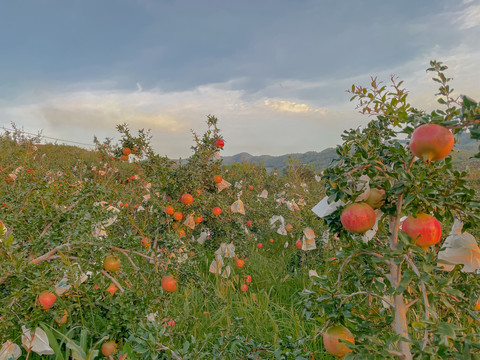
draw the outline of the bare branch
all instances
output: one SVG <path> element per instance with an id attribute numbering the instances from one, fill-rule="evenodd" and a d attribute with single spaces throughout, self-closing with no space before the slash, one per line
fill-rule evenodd
<path id="1" fill-rule="evenodd" d="M 110 275 L 104 270 L 99 271 L 106 277 L 110 279 L 112 282 L 122 293 L 125 292 L 125 291 L 118 281 Z"/>
<path id="2" fill-rule="evenodd" d="M 393 308 L 394 306 L 389 299 L 387 299 L 378 294 L 365 291 L 361 291 L 353 293 L 352 293 L 348 295 L 339 295 L 336 297 L 345 296 L 340 303 L 338 307 L 339 308 L 341 307 L 346 300 L 354 296 L 359 295 L 368 295 L 376 297 L 380 299 L 386 303 L 391 307 Z"/>

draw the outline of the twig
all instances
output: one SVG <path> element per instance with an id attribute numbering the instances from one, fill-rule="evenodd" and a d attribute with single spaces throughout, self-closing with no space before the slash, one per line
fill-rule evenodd
<path id="1" fill-rule="evenodd" d="M 105 276 L 110 279 L 115 286 L 123 293 L 125 291 L 118 281 L 110 275 L 104 270 L 99 271 Z"/>
<path id="2" fill-rule="evenodd" d="M 39 263 L 43 261 L 50 260 L 55 253 L 62 248 L 68 246 L 70 246 L 70 243 L 64 243 L 54 248 L 45 254 L 30 261 L 29 263 L 30 265 L 34 265 Z"/>
<path id="3" fill-rule="evenodd" d="M 345 295 L 346 296 L 342 300 L 337 308 L 340 308 L 346 300 L 354 296 L 359 295 L 368 295 L 376 297 L 380 299 L 386 303 L 391 307 L 393 308 L 394 306 L 390 301 L 390 300 L 385 298 L 378 294 L 365 291 L 360 291 L 358 292 L 352 293 L 348 295 Z M 340 296 L 344 296 L 344 295 L 337 295 Z"/>
<path id="4" fill-rule="evenodd" d="M 143 274 L 140 272 L 140 268 L 137 266 L 126 252 L 126 250 L 118 248 L 114 249 L 120 252 L 128 259 L 135 271 L 139 272 L 140 276 L 141 276 L 145 283 L 147 283 L 147 281 Z"/>
<path id="5" fill-rule="evenodd" d="M 113 246 L 110 246 L 109 249 L 116 250 L 122 252 L 122 251 L 125 252 L 132 253 L 143 257 L 149 260 L 150 263 L 154 263 L 154 259 L 150 256 L 144 254 L 133 250 L 124 249 Z"/>

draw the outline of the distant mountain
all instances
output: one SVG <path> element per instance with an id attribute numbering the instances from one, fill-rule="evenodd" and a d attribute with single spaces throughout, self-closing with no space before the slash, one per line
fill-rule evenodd
<path id="1" fill-rule="evenodd" d="M 262 164 L 269 171 L 275 169 L 282 170 L 287 166 L 289 161 L 295 160 L 303 164 L 311 166 L 316 169 L 322 170 L 328 167 L 331 161 L 338 156 L 334 148 L 328 148 L 320 152 L 311 151 L 304 153 L 295 153 L 278 156 L 262 155 L 258 156 L 254 156 L 246 152 L 244 152 L 231 156 L 227 156 L 223 157 L 223 163 L 227 165 L 244 162 L 251 163 Z M 457 141 L 453 155 L 453 161 L 458 165 L 467 165 L 473 163 L 479 163 L 480 159 L 473 159 L 473 156 L 478 152 L 480 143 L 478 141 L 471 139 L 469 133 L 464 133 L 456 135 Z"/>
<path id="2" fill-rule="evenodd" d="M 251 163 L 262 164 L 269 171 L 276 169 L 281 170 L 288 165 L 289 161 L 294 160 L 299 162 L 302 164 L 311 166 L 316 169 L 321 170 L 327 168 L 331 161 L 333 159 L 337 157 L 337 155 L 334 148 L 328 148 L 320 152 L 311 151 L 304 153 L 296 153 L 277 156 L 264 155 L 254 156 L 248 153 L 244 152 L 231 156 L 222 157 L 223 161 L 223 164 L 227 165 L 244 162 Z"/>

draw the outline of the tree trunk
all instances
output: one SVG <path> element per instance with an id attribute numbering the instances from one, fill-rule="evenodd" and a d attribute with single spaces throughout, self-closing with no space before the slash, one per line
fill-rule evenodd
<path id="1" fill-rule="evenodd" d="M 392 324 L 394 331 L 399 335 L 407 339 L 409 338 L 407 321 L 406 316 L 408 308 L 404 300 L 403 293 L 394 295 L 393 299 L 394 309 L 394 321 Z M 398 231 L 400 219 L 400 211 L 397 211 L 396 217 L 390 217 L 390 232 L 391 234 L 389 239 L 390 245 L 390 249 L 395 250 L 398 248 Z M 397 288 L 401 280 L 402 273 L 401 272 L 401 267 L 397 265 L 392 261 L 390 265 L 390 283 L 393 288 Z M 398 350 L 403 356 L 403 360 L 411 360 L 413 359 L 410 348 L 409 342 L 403 341 L 398 342 Z M 402 198 L 401 196 L 397 205 L 397 210 L 401 209 Z"/>

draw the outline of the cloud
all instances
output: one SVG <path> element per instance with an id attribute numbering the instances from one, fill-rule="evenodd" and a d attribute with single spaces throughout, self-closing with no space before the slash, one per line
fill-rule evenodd
<path id="1" fill-rule="evenodd" d="M 480 25 L 480 4 L 473 4 L 458 12 L 457 12 L 453 18 L 453 23 L 459 24 L 459 29 L 463 30 L 467 30 L 476 27 Z M 464 4 L 469 4 L 472 2 L 464 2 Z"/>
<path id="2" fill-rule="evenodd" d="M 291 101 L 287 100 L 273 99 L 267 99 L 263 101 L 264 106 L 265 106 L 276 112 L 283 113 L 306 114 L 317 114 L 324 115 L 328 112 L 326 108 L 318 108 L 312 107 L 306 104 L 298 103 Z"/>

